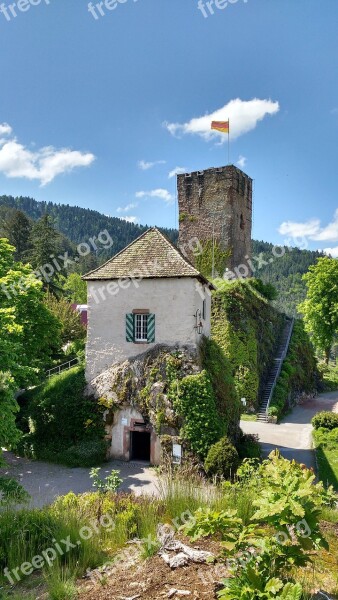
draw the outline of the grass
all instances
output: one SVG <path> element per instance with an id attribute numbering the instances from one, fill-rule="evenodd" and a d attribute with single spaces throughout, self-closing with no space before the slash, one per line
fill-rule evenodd
<path id="1" fill-rule="evenodd" d="M 323 482 L 326 487 L 332 485 L 335 490 L 338 491 L 338 428 L 334 429 L 331 431 L 320 427 L 317 431 L 316 429 L 313 434 L 318 465 L 319 477 Z"/>
<path id="2" fill-rule="evenodd" d="M 10 571 L 25 562 L 31 562 L 33 557 L 61 542 L 68 539 L 74 544 L 74 548 L 57 556 L 51 568 L 45 565 L 28 577 L 22 577 L 21 583 L 6 595 L 1 595 L 1 587 L 9 582 L 5 579 L 0 580 L 0 600 L 32 600 L 44 593 L 49 600 L 77 600 L 76 579 L 82 577 L 87 569 L 93 569 L 112 561 L 130 539 L 156 538 L 158 523 L 173 523 L 178 529 L 197 508 L 210 508 L 214 510 L 237 509 L 239 515 L 247 525 L 254 512 L 253 502 L 255 495 L 252 489 L 227 485 L 223 487 L 209 484 L 193 470 L 170 471 L 161 477 L 160 489 L 161 499 L 136 497 L 121 493 L 88 493 L 77 496 L 72 493 L 58 499 L 52 506 L 41 509 L 13 511 L 7 508 L 0 514 L 0 578 L 6 566 Z M 316 577 L 322 587 L 327 576 L 327 589 L 332 590 L 336 587 L 332 554 L 322 551 L 316 559 L 319 574 L 309 574 L 308 579 Z M 329 532 L 338 524 L 338 511 L 326 507 L 321 516 Z M 158 545 L 143 543 L 140 547 L 140 558 L 149 559 L 158 551 Z M 80 539 L 79 532 L 83 526 L 91 527 L 92 535 L 89 540 Z M 102 515 L 110 515 L 110 526 L 103 526 Z M 333 539 L 334 549 L 338 543 Z M 34 594 L 33 589 L 40 592 Z M 303 578 L 304 573 L 298 575 Z"/>
<path id="3" fill-rule="evenodd" d="M 257 421 L 257 415 L 255 414 L 251 414 L 243 413 L 241 416 L 241 420 L 244 421 Z"/>

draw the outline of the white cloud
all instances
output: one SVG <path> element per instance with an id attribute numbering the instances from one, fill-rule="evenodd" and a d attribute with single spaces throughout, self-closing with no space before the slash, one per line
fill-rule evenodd
<path id="1" fill-rule="evenodd" d="M 153 162 L 148 162 L 143 160 L 139 160 L 141 161 L 138 161 L 138 167 L 142 170 L 148 170 L 156 166 L 156 165 L 165 164 L 166 164 L 166 161 L 162 160 L 155 161 Z"/>
<path id="2" fill-rule="evenodd" d="M 285 235 L 289 235 L 293 237 L 307 237 L 314 241 L 329 241 L 333 242 L 338 241 L 338 210 L 337 208 L 334 214 L 333 221 L 323 228 L 319 219 L 314 219 L 301 223 L 287 221 L 289 222 L 283 222 L 279 228 L 279 233 Z"/>
<path id="3" fill-rule="evenodd" d="M 168 178 L 172 178 L 176 176 L 177 175 L 182 174 L 186 172 L 188 172 L 187 171 L 186 167 L 175 167 L 174 169 L 169 172 Z"/>
<path id="4" fill-rule="evenodd" d="M 59 150 L 51 146 L 44 147 L 34 152 L 18 142 L 14 136 L 8 139 L 0 139 L 0 172 L 9 178 L 23 178 L 31 180 L 39 180 L 42 186 L 51 182 L 58 175 L 72 171 L 75 167 L 87 167 L 95 160 L 95 156 L 90 153 L 85 153 L 65 148 Z M 7 123 L 0 125 L 0 133 L 11 136 L 12 130 Z"/>
<path id="5" fill-rule="evenodd" d="M 330 248 L 325 248 L 323 251 L 325 254 L 330 255 L 334 258 L 338 258 L 338 247 L 334 247 Z"/>
<path id="6" fill-rule="evenodd" d="M 238 160 L 237 163 L 236 163 L 239 168 L 243 169 L 245 166 L 247 162 L 247 158 L 241 155 L 240 155 Z"/>
<path id="7" fill-rule="evenodd" d="M 318 219 L 314 219 L 308 221 L 304 223 L 299 223 L 290 221 L 284 222 L 281 224 L 278 230 L 280 234 L 284 235 L 288 235 L 292 237 L 309 237 L 317 233 L 320 227 L 320 222 Z"/>
<path id="8" fill-rule="evenodd" d="M 139 220 L 136 216 L 127 216 L 123 217 L 119 217 L 123 220 L 130 223 L 136 224 L 140 221 Z"/>
<path id="9" fill-rule="evenodd" d="M 116 211 L 118 213 L 127 212 L 132 209 L 137 207 L 139 205 L 136 203 L 131 203 L 123 207 L 118 207 Z"/>
<path id="10" fill-rule="evenodd" d="M 238 98 L 229 102 L 224 106 L 218 109 L 213 112 L 200 117 L 194 118 L 185 123 L 171 123 L 165 122 L 164 125 L 172 135 L 177 136 L 188 134 L 195 134 L 199 135 L 207 141 L 219 139 L 223 142 L 227 141 L 227 136 L 217 131 L 211 130 L 211 121 L 216 120 L 222 121 L 230 119 L 230 135 L 233 140 L 244 134 L 254 129 L 261 120 L 267 115 L 271 115 L 276 114 L 279 110 L 279 103 L 265 99 L 261 100 L 256 98 L 248 101 L 244 101 Z"/>
<path id="11" fill-rule="evenodd" d="M 314 235 L 312 239 L 319 241 L 338 241 L 338 209 L 335 210 L 333 221 L 326 226 L 327 227 L 322 228 Z"/>
<path id="12" fill-rule="evenodd" d="M 165 189 L 160 188 L 155 190 L 147 191 L 140 191 L 136 193 L 136 197 L 139 198 L 149 197 L 152 198 L 157 198 L 163 200 L 169 204 L 173 203 L 175 199 L 173 195 L 167 190 Z"/>
<path id="13" fill-rule="evenodd" d="M 0 124 L 0 135 L 9 135 L 12 133 L 12 129 L 9 124 L 5 123 L 1 123 L 3 124 Z"/>

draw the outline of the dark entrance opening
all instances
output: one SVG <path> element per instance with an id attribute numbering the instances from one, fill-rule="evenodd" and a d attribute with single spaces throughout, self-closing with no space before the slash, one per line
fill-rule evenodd
<path id="1" fill-rule="evenodd" d="M 130 456 L 131 460 L 140 460 L 150 462 L 150 432 L 141 432 L 135 431 L 131 433 L 131 451 Z"/>

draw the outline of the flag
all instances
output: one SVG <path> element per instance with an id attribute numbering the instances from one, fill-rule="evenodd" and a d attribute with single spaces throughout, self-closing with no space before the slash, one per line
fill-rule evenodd
<path id="1" fill-rule="evenodd" d="M 211 129 L 219 131 L 223 133 L 225 133 L 229 134 L 230 130 L 229 124 L 229 120 L 227 121 L 212 121 L 211 125 Z"/>

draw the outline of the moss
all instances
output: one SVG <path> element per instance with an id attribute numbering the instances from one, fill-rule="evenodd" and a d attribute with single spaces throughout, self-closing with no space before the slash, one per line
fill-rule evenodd
<path id="1" fill-rule="evenodd" d="M 229 250 L 223 251 L 217 243 L 213 244 L 212 240 L 209 240 L 202 243 L 202 251 L 195 259 L 195 266 L 204 276 L 210 278 L 214 272 L 218 276 L 223 276 L 229 260 L 230 254 Z"/>
<path id="2" fill-rule="evenodd" d="M 266 298 L 262 296 L 252 284 L 254 280 L 227 282 L 217 282 L 218 290 L 214 292 L 212 306 L 212 338 L 222 350 L 224 355 L 230 363 L 231 373 L 234 378 L 237 394 L 240 399 L 245 398 L 247 402 L 247 409 L 254 409 L 258 407 L 259 400 L 269 374 L 284 321 L 284 317 L 271 306 Z"/>

